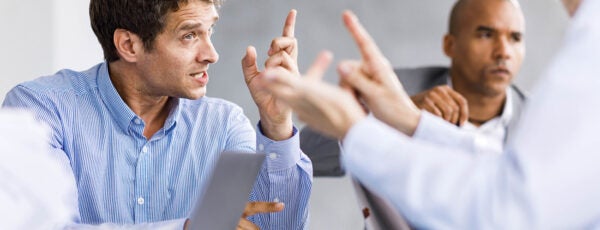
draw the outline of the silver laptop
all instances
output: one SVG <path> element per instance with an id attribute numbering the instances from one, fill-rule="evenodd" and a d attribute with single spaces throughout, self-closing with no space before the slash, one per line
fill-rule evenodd
<path id="1" fill-rule="evenodd" d="M 190 221 L 188 226 L 190 230 L 205 229 L 235 229 L 240 219 L 258 174 L 265 158 L 265 154 L 223 152 L 220 157 L 212 175 L 210 181 L 198 198 L 189 218 Z"/>

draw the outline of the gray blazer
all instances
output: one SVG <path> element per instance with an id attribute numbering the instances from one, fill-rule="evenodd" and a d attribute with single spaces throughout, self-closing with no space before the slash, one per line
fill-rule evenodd
<path id="1" fill-rule="evenodd" d="M 340 152 L 337 140 L 326 137 L 307 127 L 301 129 L 300 138 L 300 147 L 308 157 L 312 160 L 313 166 L 313 176 L 341 176 L 345 174 L 340 164 L 339 158 Z M 424 67 L 422 68 L 395 69 L 395 73 L 399 78 L 408 94 L 413 95 L 437 86 L 447 84 L 448 67 Z M 519 120 L 518 118 L 526 99 L 526 95 L 516 85 L 511 85 L 512 89 L 513 107 L 514 114 L 507 131 L 508 136 L 514 123 Z"/>

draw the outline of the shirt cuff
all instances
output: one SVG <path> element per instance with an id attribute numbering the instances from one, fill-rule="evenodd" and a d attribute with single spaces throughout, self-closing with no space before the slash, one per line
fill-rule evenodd
<path id="1" fill-rule="evenodd" d="M 474 137 L 468 133 L 464 132 L 454 125 L 422 109 L 421 118 L 413 136 L 414 139 L 425 141 L 448 147 L 457 147 L 461 149 L 470 150 L 474 149 Z"/>
<path id="2" fill-rule="evenodd" d="M 266 154 L 266 159 L 267 167 L 268 171 L 274 171 L 291 168 L 296 166 L 298 161 L 300 161 L 301 155 L 302 154 L 300 150 L 298 129 L 294 126 L 292 135 L 289 139 L 280 141 L 275 141 L 265 136 L 261 131 L 260 120 L 256 129 L 257 136 L 256 140 L 257 152 Z"/>

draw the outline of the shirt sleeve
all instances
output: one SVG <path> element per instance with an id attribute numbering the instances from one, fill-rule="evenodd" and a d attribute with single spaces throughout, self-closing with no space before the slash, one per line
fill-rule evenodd
<path id="1" fill-rule="evenodd" d="M 266 201 L 283 202 L 285 205 L 284 211 L 277 213 L 255 215 L 249 219 L 258 222 L 261 229 L 308 229 L 308 202 L 312 187 L 312 164 L 309 158 L 300 150 L 299 139 L 299 133 L 296 127 L 293 128 L 293 136 L 287 140 L 279 141 L 272 140 L 263 135 L 260 131 L 260 122 L 257 126 L 257 137 L 256 144 L 258 151 L 266 154 L 265 169 L 258 175 L 257 184 L 263 184 L 268 182 L 270 189 L 267 191 L 260 191 L 256 189 L 251 199 L 258 201 Z M 262 224 L 268 224 L 263 227 Z"/>
<path id="2" fill-rule="evenodd" d="M 530 223 L 528 218 L 530 214 L 527 203 L 526 192 L 522 183 L 522 176 L 511 160 L 511 154 L 500 156 L 488 154 L 476 155 L 462 148 L 455 148 L 411 138 L 395 130 L 372 117 L 367 117 L 351 128 L 344 140 L 344 150 L 342 160 L 347 169 L 367 187 L 389 200 L 414 226 L 438 229 L 460 229 L 464 228 L 483 229 L 497 228 L 507 224 L 512 227 L 519 226 L 527 229 Z M 426 117 L 422 122 L 428 122 Z M 455 137 L 447 136 L 449 140 Z"/>
<path id="3" fill-rule="evenodd" d="M 7 94 L 2 106 L 6 108 L 16 108 L 25 110 L 33 113 L 36 119 L 46 125 L 50 130 L 50 136 L 48 140 L 50 155 L 58 160 L 63 168 L 68 169 L 72 172 L 71 166 L 69 161 L 70 157 L 63 150 L 63 127 L 57 107 L 50 96 L 41 93 L 22 85 L 18 85 Z"/>
<path id="4" fill-rule="evenodd" d="M 75 180 L 69 158 L 62 147 L 62 131 L 63 129 L 58 111 L 54 105 L 52 98 L 27 87 L 22 85 L 18 85 L 7 94 L 2 107 L 7 108 L 23 109 L 34 114 L 34 117 L 48 127 L 50 131 L 49 140 L 46 142 L 49 146 L 48 151 L 48 156 L 60 166 L 63 171 L 67 176 L 64 180 L 67 180 L 69 185 L 69 199 L 64 199 L 64 202 L 69 205 L 73 213 L 71 219 L 74 221 L 79 221 L 78 195 Z"/>
<path id="5" fill-rule="evenodd" d="M 63 130 L 59 114 L 54 102 L 50 96 L 40 93 L 23 85 L 18 85 L 7 94 L 3 103 L 2 107 L 13 108 L 20 108 L 25 109 L 33 113 L 37 119 L 50 127 L 51 135 L 50 144 L 52 149 L 62 149 L 62 130 Z"/>
<path id="6" fill-rule="evenodd" d="M 299 148 L 299 131 L 293 127 L 293 136 L 287 140 L 279 141 L 272 140 L 263 135 L 260 130 L 260 122 L 254 130 L 241 110 L 233 110 L 230 131 L 231 141 L 228 141 L 228 145 L 247 146 L 251 140 L 252 144 L 251 152 L 266 153 L 266 158 L 249 198 L 250 201 L 284 202 L 285 206 L 283 211 L 275 213 L 258 214 L 247 218 L 262 229 L 308 229 L 308 202 L 312 186 L 312 164 L 309 158 Z M 246 150 L 248 148 L 232 147 L 236 149 Z"/>
<path id="7" fill-rule="evenodd" d="M 422 110 L 421 117 L 418 125 L 412 138 L 452 148 L 462 149 L 467 152 L 475 152 L 475 136 L 470 133 L 464 132 L 454 125 L 446 121 L 441 118 L 430 113 L 428 111 Z"/>

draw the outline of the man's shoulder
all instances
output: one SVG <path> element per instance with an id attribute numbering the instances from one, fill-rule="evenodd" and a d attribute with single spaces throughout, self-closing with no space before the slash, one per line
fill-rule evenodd
<path id="1" fill-rule="evenodd" d="M 424 66 L 422 67 L 418 67 L 400 68 L 396 68 L 393 70 L 397 73 L 395 74 L 400 74 L 406 77 L 411 77 L 432 76 L 439 76 L 447 74 L 449 68 L 444 66 Z"/>
<path id="2" fill-rule="evenodd" d="M 77 71 L 69 69 L 63 69 L 52 75 L 43 76 L 36 79 L 18 84 L 15 88 L 24 88 L 28 90 L 33 91 L 39 94 L 63 94 L 67 93 L 78 94 L 84 94 L 97 87 L 95 77 L 97 72 L 98 66 L 95 66 L 90 69 L 85 71 Z"/>
<path id="3" fill-rule="evenodd" d="M 408 68 L 398 68 L 394 69 L 394 71 L 403 85 L 409 95 L 413 95 L 420 92 L 431 88 L 438 85 L 442 85 L 447 83 L 448 67 L 438 66 L 426 66 L 428 67 Z"/>

